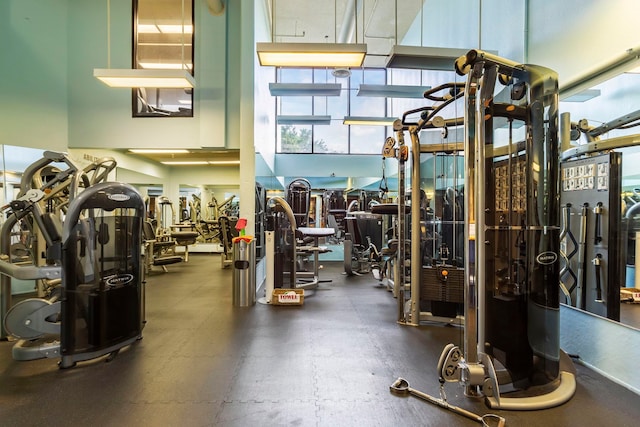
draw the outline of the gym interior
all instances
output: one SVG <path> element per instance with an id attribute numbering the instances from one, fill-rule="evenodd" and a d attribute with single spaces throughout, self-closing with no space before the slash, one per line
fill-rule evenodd
<path id="1" fill-rule="evenodd" d="M 1 2 L 4 78 L 0 81 L 2 169 L 0 236 L 0 424 L 5 425 L 209 425 L 213 426 L 438 425 L 530 426 L 635 425 L 639 416 L 640 372 L 633 366 L 640 354 L 640 257 L 640 185 L 634 160 L 638 155 L 640 38 L 633 29 L 637 6 L 632 1 L 380 0 L 236 0 L 28 0 Z"/>

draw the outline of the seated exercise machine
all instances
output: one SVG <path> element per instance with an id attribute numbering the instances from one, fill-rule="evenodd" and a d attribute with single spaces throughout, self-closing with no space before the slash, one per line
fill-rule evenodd
<path id="1" fill-rule="evenodd" d="M 343 190 L 331 189 L 333 190 L 325 190 L 322 197 L 323 203 L 323 218 L 324 216 L 326 226 L 332 228 L 336 231 L 335 235 L 328 238 L 329 241 L 333 244 L 340 244 L 344 238 L 345 233 L 344 220 L 347 212 L 346 207 L 346 202 Z"/>
<path id="2" fill-rule="evenodd" d="M 86 169 L 77 168 L 63 153 L 45 152 L 43 159 L 33 164 L 25 171 L 19 197 L 9 204 L 9 214 L 0 232 L 3 254 L 7 250 L 10 232 L 19 221 L 26 223 L 34 235 L 43 236 L 45 260 L 33 257 L 31 265 L 1 260 L 3 337 L 7 334 L 17 338 L 12 353 L 15 360 L 28 360 L 60 357 L 60 368 L 70 368 L 78 362 L 108 355 L 111 360 L 120 349 L 133 343 L 141 338 L 144 324 L 144 299 L 142 253 L 142 220 L 145 215 L 144 199 L 131 185 L 112 182 L 93 182 Z M 45 281 L 49 286 L 48 294 L 41 298 L 29 298 L 11 306 L 11 278 Z M 71 167 L 58 174 L 58 178 L 66 174 L 69 179 L 57 180 L 58 185 L 53 184 L 54 179 L 40 186 L 38 174 L 51 162 L 64 162 Z M 104 161 L 93 164 L 96 171 Z M 102 180 L 106 178 L 105 174 L 95 179 Z M 63 206 L 64 218 L 59 214 Z"/>
<path id="3" fill-rule="evenodd" d="M 296 178 L 287 185 L 286 200 L 290 207 L 295 218 L 297 227 L 309 227 L 310 223 L 310 209 L 311 185 L 309 181 L 303 178 Z"/>
<path id="4" fill-rule="evenodd" d="M 152 266 L 161 266 L 164 272 L 168 272 L 166 265 L 183 262 L 184 258 L 175 253 L 176 241 L 174 240 L 158 238 L 152 221 L 146 219 L 143 224 L 143 232 L 145 252 L 145 272 L 150 274 Z"/>
<path id="5" fill-rule="evenodd" d="M 406 255 L 410 253 L 410 241 L 405 240 L 405 260 L 404 262 L 399 262 L 398 257 L 399 252 L 398 225 L 397 217 L 398 215 L 398 204 L 394 203 L 382 203 L 372 206 L 371 211 L 374 214 L 390 218 L 391 227 L 385 231 L 386 240 L 383 244 L 379 251 L 378 269 L 373 269 L 374 277 L 382 283 L 388 290 L 393 292 L 394 297 L 397 297 L 396 277 L 398 277 L 398 270 L 399 266 L 404 265 L 405 275 L 408 275 L 407 267 L 409 264 Z M 410 207 L 405 205 L 405 215 L 410 214 Z"/>
<path id="6" fill-rule="evenodd" d="M 345 271 L 348 276 L 366 274 L 371 272 L 379 279 L 381 266 L 382 257 L 378 248 L 382 248 L 382 216 L 374 213 L 357 211 L 349 213 L 344 220 L 346 231 L 344 242 L 344 265 Z"/>
<path id="7" fill-rule="evenodd" d="M 274 288 L 297 289 L 302 289 L 306 292 L 316 288 L 321 281 L 319 277 L 320 264 L 318 254 L 329 250 L 319 245 L 319 238 L 334 235 L 335 230 L 331 228 L 297 227 L 297 221 L 293 211 L 285 199 L 277 196 L 269 199 L 266 206 L 265 246 L 266 250 L 266 274 L 265 297 L 260 302 L 270 303 Z M 313 271 L 307 271 L 304 267 L 304 259 L 312 254 L 314 258 Z"/>
<path id="8" fill-rule="evenodd" d="M 199 236 L 198 232 L 194 230 L 194 226 L 189 223 L 174 223 L 175 214 L 172 202 L 165 196 L 159 197 L 160 209 L 160 224 L 155 234 L 157 239 L 161 241 L 166 241 L 171 240 L 175 242 L 175 246 L 184 246 L 184 261 L 188 263 L 189 249 L 189 245 L 195 244 Z"/>

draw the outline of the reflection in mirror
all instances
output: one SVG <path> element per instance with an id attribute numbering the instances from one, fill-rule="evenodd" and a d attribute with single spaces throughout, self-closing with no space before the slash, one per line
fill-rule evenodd
<path id="1" fill-rule="evenodd" d="M 623 73 L 566 99 L 560 105 L 561 112 L 569 114 L 571 147 L 564 152 L 561 164 L 561 205 L 565 236 L 561 243 L 561 254 L 564 258 L 561 278 L 564 285 L 561 301 L 570 306 L 582 309 L 636 328 L 640 328 L 640 275 L 636 273 L 640 264 L 640 257 L 636 257 L 640 224 L 640 176 L 635 165 L 640 161 L 640 137 L 637 133 L 640 122 L 640 112 L 637 107 L 640 96 L 640 74 Z"/>
<path id="2" fill-rule="evenodd" d="M 187 69 L 193 74 L 193 44 L 194 36 L 193 13 L 193 0 L 134 0 L 133 34 L 134 40 L 134 69 Z M 159 88 L 134 88 L 132 92 L 133 117 L 193 117 L 193 89 Z"/>

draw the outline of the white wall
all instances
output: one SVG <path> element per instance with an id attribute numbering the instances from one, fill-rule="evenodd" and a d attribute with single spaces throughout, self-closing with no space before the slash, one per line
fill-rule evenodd
<path id="1" fill-rule="evenodd" d="M 529 5 L 529 29 L 528 62 L 546 66 L 558 72 L 560 85 L 593 68 L 621 54 L 626 50 L 640 45 L 640 33 L 637 29 L 637 17 L 640 10 L 640 4 L 635 0 L 530 0 Z"/>
<path id="2" fill-rule="evenodd" d="M 269 82 L 275 82 L 275 67 L 261 67 L 256 59 L 254 63 L 255 71 L 254 102 L 256 107 L 254 119 L 255 147 L 261 170 L 255 174 L 264 176 L 273 174 L 275 166 L 275 147 L 276 143 L 275 132 L 275 97 L 272 97 L 268 89 Z M 270 18 L 266 0 L 256 0 L 255 5 L 254 36 L 255 42 L 271 42 Z"/>
<path id="3" fill-rule="evenodd" d="M 517 1 L 511 0 L 425 0 L 422 14 L 417 15 L 414 22 L 402 39 L 402 44 L 408 45 L 467 49 L 479 49 L 497 51 L 500 56 L 516 61 L 523 61 L 524 57 L 525 21 L 525 13 L 524 0 Z"/>
<path id="4" fill-rule="evenodd" d="M 107 35 L 106 2 L 99 0 L 68 0 L 69 6 L 68 22 L 69 94 L 69 147 L 114 148 L 138 148 L 179 147 L 189 148 L 233 146 L 226 139 L 225 116 L 227 86 L 226 73 L 226 14 L 215 16 L 208 13 L 205 2 L 195 1 L 196 32 L 195 47 L 195 71 L 196 89 L 194 93 L 194 118 L 149 119 L 131 118 L 131 90 L 110 88 L 93 77 L 93 68 L 107 68 Z M 111 68 L 131 68 L 131 0 L 111 0 Z M 47 37 L 48 25 L 40 30 L 41 39 Z"/>
<path id="5" fill-rule="evenodd" d="M 39 0 L 29 0 L 11 1 L 0 1 L 0 63 L 2 67 L 0 84 L 0 144 L 40 148 L 58 151 L 66 151 L 68 138 L 68 115 L 67 111 L 68 95 L 67 29 L 68 25 L 67 10 L 67 1 Z"/>

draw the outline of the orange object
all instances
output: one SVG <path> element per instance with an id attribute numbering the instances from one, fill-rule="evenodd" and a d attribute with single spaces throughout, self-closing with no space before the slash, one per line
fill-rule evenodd
<path id="1" fill-rule="evenodd" d="M 245 241 L 243 242 L 249 243 L 253 240 L 253 236 L 245 235 L 240 235 L 242 236 L 233 237 L 232 239 L 232 243 L 234 243 L 234 244 L 240 241 Z"/>

